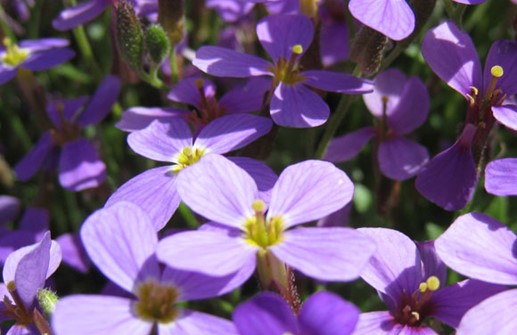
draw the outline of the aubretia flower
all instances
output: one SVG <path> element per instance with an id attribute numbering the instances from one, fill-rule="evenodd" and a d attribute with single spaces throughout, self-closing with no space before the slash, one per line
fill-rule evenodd
<path id="1" fill-rule="evenodd" d="M 461 318 L 467 310 L 474 306 L 484 299 L 504 289 L 500 286 L 473 280 L 463 281 L 447 287 L 442 287 L 446 280 L 446 270 L 442 261 L 437 257 L 432 242 L 424 243 L 417 245 L 406 236 L 394 230 L 382 228 L 361 228 L 360 231 L 377 243 L 378 248 L 361 275 L 364 280 L 378 291 L 380 297 L 388 307 L 389 311 L 370 312 L 361 314 L 355 334 L 436 334 L 426 323 L 427 318 L 433 317 L 452 327 L 457 327 Z"/>
<path id="2" fill-rule="evenodd" d="M 257 266 L 260 279 L 265 289 L 288 287 L 289 270 L 284 263 L 310 277 L 325 281 L 347 281 L 355 279 L 376 247 L 368 238 L 350 228 L 328 227 L 294 228 L 295 226 L 321 218 L 341 208 L 351 200 L 353 193 L 353 185 L 345 173 L 328 162 L 318 161 L 307 161 L 290 166 L 283 171 L 273 187 L 270 201 L 266 202 L 260 199 L 256 183 L 246 172 L 227 159 L 217 155 L 210 155 L 197 164 L 182 172 L 178 178 L 178 189 L 183 201 L 197 213 L 218 224 L 211 223 L 212 228 L 175 234 L 161 241 L 157 253 L 159 259 L 175 268 L 220 276 L 241 271 L 241 282 L 246 281 Z"/>
<path id="3" fill-rule="evenodd" d="M 394 68 L 379 74 L 374 81 L 374 92 L 362 96 L 368 108 L 377 120 L 378 125 L 374 127 L 363 128 L 341 137 L 334 139 L 330 144 L 325 154 L 324 159 L 334 162 L 346 161 L 356 156 L 366 143 L 372 138 L 376 138 L 376 153 L 381 172 L 389 178 L 397 180 L 405 180 L 416 174 L 427 161 L 428 157 L 427 150 L 422 146 L 402 136 L 414 130 L 426 120 L 429 109 L 429 97 L 425 85 L 416 77 L 406 78 L 404 74 Z"/>
<path id="4" fill-rule="evenodd" d="M 58 165 L 60 184 L 69 191 L 76 191 L 99 186 L 106 178 L 106 168 L 97 151 L 88 140 L 81 137 L 80 133 L 81 129 L 99 122 L 109 113 L 120 92 L 120 82 L 116 76 L 107 76 L 100 85 L 95 94 L 86 107 L 83 106 L 89 101 L 87 97 L 65 100 L 57 100 L 50 102 L 47 106 L 47 114 L 53 125 L 52 129 L 45 132 L 34 147 L 14 168 L 18 179 L 25 181 L 32 178 L 44 163 Z"/>
<path id="5" fill-rule="evenodd" d="M 506 285 L 517 285 L 517 259 L 514 248 L 517 244 L 517 237 L 513 231 L 498 221 L 482 213 L 470 213 L 460 216 L 436 241 L 436 251 L 446 264 L 455 271 L 463 275 L 488 282 Z M 517 327 L 517 320 L 514 316 L 513 312 L 517 303 L 517 289 L 511 289 L 493 296 L 485 300 L 466 313 L 458 327 L 457 334 L 498 334 L 507 335 L 514 334 Z"/>
<path id="6" fill-rule="evenodd" d="M 274 122 L 282 126 L 299 127 L 313 127 L 321 125 L 328 119 L 330 112 L 328 106 L 318 94 L 311 90 L 307 86 L 325 91 L 353 94 L 369 93 L 372 89 L 370 82 L 350 75 L 332 72 L 315 70 L 301 71 L 298 62 L 313 40 L 314 29 L 310 19 L 302 15 L 276 15 L 266 17 L 257 24 L 257 35 L 260 42 L 272 59 L 272 63 L 258 57 L 241 53 L 228 49 L 212 46 L 202 47 L 197 52 L 193 64 L 201 70 L 214 76 L 246 78 L 252 76 L 273 76 L 270 106 L 271 116 Z"/>
<path id="7" fill-rule="evenodd" d="M 233 314 L 233 319 L 238 330 L 241 335 L 274 335 L 281 334 L 304 335 L 345 335 L 352 334 L 359 316 L 359 311 L 357 307 L 343 300 L 338 296 L 330 292 L 320 291 L 309 297 L 303 304 L 297 316 L 287 304 L 279 295 L 267 292 L 261 293 L 253 298 L 237 306 Z"/>
<path id="8" fill-rule="evenodd" d="M 485 188 L 488 193 L 500 196 L 506 196 L 510 195 L 513 196 L 517 195 L 517 158 L 506 158 L 493 161 L 488 164 L 485 170 Z"/>
<path id="9" fill-rule="evenodd" d="M 235 327 L 229 321 L 206 314 L 178 307 L 177 303 L 210 297 L 225 293 L 231 278 L 214 278 L 193 273 L 175 271 L 169 268 L 161 268 L 154 254 L 158 241 L 156 232 L 148 216 L 134 204 L 121 202 L 109 208 L 99 210 L 88 218 L 81 228 L 81 238 L 92 261 L 104 275 L 127 292 L 130 296 L 78 295 L 69 296 L 59 299 L 52 318 L 52 325 L 56 335 L 83 334 L 111 335 L 116 334 L 149 335 L 154 334 L 165 335 L 174 334 L 189 335 L 236 334 Z"/>
<path id="10" fill-rule="evenodd" d="M 73 57 L 75 53 L 67 47 L 69 43 L 66 39 L 50 38 L 35 40 L 25 40 L 17 44 L 6 36 L 3 41 L 3 45 L 0 46 L 0 85 L 9 81 L 15 77 L 19 70 L 38 71 L 43 71 L 66 62 Z"/>
<path id="11" fill-rule="evenodd" d="M 153 121 L 147 128 L 131 133 L 128 137 L 128 144 L 134 151 L 147 158 L 173 164 L 150 169 L 136 176 L 125 183 L 108 199 L 106 206 L 109 206 L 119 201 L 128 201 L 137 204 L 147 212 L 158 230 L 164 227 L 178 206 L 181 199 L 177 192 L 176 181 L 176 175 L 182 173 L 207 155 L 212 154 L 223 154 L 244 146 L 268 132 L 272 126 L 271 121 L 265 118 L 247 114 L 237 114 L 221 117 L 210 123 L 200 131 L 198 135 L 194 138 L 188 125 L 183 119 L 174 119 L 169 122 Z M 267 190 L 270 186 L 268 182 L 265 186 Z"/>
<path id="12" fill-rule="evenodd" d="M 48 231 L 43 237 L 40 242 L 17 250 L 10 254 L 6 260 L 3 270 L 3 280 L 6 286 L 0 285 L 0 321 L 10 320 L 14 321 L 14 325 L 10 329 L 8 334 L 42 334 L 50 331 L 49 327 L 38 308 L 35 299 L 38 291 L 44 287 L 45 280 L 51 276 L 59 266 L 61 259 L 61 252 L 57 243 L 50 240 L 50 234 Z"/>
<path id="13" fill-rule="evenodd" d="M 463 208 L 471 198 L 478 178 L 477 168 L 488 138 L 496 120 L 513 130 L 517 129 L 517 106 L 507 101 L 507 97 L 517 94 L 517 42 L 508 40 L 496 41 L 490 49 L 483 74 L 477 53 L 470 37 L 452 22 L 447 21 L 427 33 L 424 39 L 422 50 L 424 57 L 435 73 L 451 87 L 465 96 L 469 104 L 466 119 L 466 125 L 460 137 L 453 146 L 432 159 L 425 169 L 417 176 L 416 187 L 423 196 L 447 210 L 457 210 Z M 444 54 L 450 55 L 444 58 Z"/>

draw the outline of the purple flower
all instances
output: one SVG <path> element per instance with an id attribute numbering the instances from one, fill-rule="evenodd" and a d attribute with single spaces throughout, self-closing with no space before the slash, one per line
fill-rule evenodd
<path id="1" fill-rule="evenodd" d="M 506 98 L 517 93 L 517 41 L 497 41 L 492 45 L 487 58 L 483 76 L 479 59 L 471 39 L 453 23 L 448 21 L 429 31 L 424 39 L 422 50 L 424 57 L 435 73 L 451 87 L 465 96 L 469 104 L 466 119 L 466 125 L 460 137 L 453 146 L 432 159 L 425 169 L 417 176 L 416 187 L 423 196 L 447 210 L 457 210 L 463 208 L 471 199 L 478 177 L 476 165 L 496 120 L 513 130 L 517 129 L 517 106 L 506 102 Z M 444 53 L 450 57 L 443 57 Z"/>
<path id="2" fill-rule="evenodd" d="M 3 270 L 3 279 L 5 286 L 0 285 L 0 321 L 11 320 L 15 322 L 7 334 L 39 334 L 33 323 L 37 313 L 42 320 L 44 319 L 36 307 L 35 298 L 39 290 L 43 288 L 46 280 L 53 274 L 60 264 L 61 258 L 61 252 L 58 244 L 50 239 L 50 234 L 48 231 L 39 242 L 33 245 L 27 246 L 17 250 L 10 254 L 6 260 Z"/>
<path id="3" fill-rule="evenodd" d="M 17 75 L 19 69 L 34 71 L 43 71 L 66 62 L 76 54 L 71 49 L 65 48 L 69 43 L 66 39 L 49 38 L 37 40 L 26 40 L 16 44 L 8 38 L 4 38 L 2 47 L 0 45 L 0 85 L 9 81 Z"/>
<path id="4" fill-rule="evenodd" d="M 215 278 L 187 272 L 181 272 L 166 268 L 162 270 L 154 254 L 158 241 L 156 231 L 148 216 L 140 208 L 130 203 L 121 202 L 109 208 L 98 210 L 88 218 L 81 228 L 81 238 L 88 253 L 94 264 L 113 282 L 129 293 L 129 296 L 79 295 L 68 296 L 59 300 L 52 318 L 52 324 L 55 334 L 90 334 L 118 334 L 149 335 L 153 328 L 159 335 L 180 334 L 207 334 L 237 334 L 232 322 L 206 314 L 181 308 L 176 305 L 184 301 L 208 298 L 227 292 L 231 278 Z"/>
<path id="5" fill-rule="evenodd" d="M 246 78 L 252 76 L 273 76 L 270 110 L 273 121 L 281 126 L 301 127 L 313 127 L 323 124 L 328 118 L 330 112 L 328 106 L 318 94 L 311 90 L 307 86 L 325 91 L 353 94 L 369 93 L 372 89 L 370 82 L 350 75 L 325 71 L 310 70 L 306 71 L 300 71 L 298 62 L 313 40 L 314 29 L 310 19 L 302 15 L 277 15 L 264 18 L 257 26 L 257 35 L 262 45 L 273 60 L 273 64 L 255 56 L 244 54 L 228 49 L 212 46 L 202 47 L 197 52 L 193 64 L 201 70 L 214 76 Z"/>
<path id="6" fill-rule="evenodd" d="M 474 280 L 463 281 L 447 287 L 442 287 L 446 280 L 445 266 L 436 254 L 432 242 L 416 244 L 406 236 L 394 230 L 383 228 L 363 228 L 359 231 L 376 241 L 378 249 L 361 275 L 364 280 L 378 291 L 380 297 L 388 307 L 389 311 L 370 312 L 361 314 L 355 334 L 436 334 L 424 323 L 428 317 L 434 317 L 452 327 L 457 327 L 463 314 L 470 308 L 489 296 L 501 291 L 501 286 L 489 284 Z"/>
<path id="7" fill-rule="evenodd" d="M 359 310 L 354 305 L 343 300 L 338 296 L 330 292 L 320 291 L 309 297 L 304 303 L 299 313 L 295 315 L 289 305 L 279 295 L 267 292 L 261 293 L 248 301 L 237 306 L 233 314 L 233 319 L 238 330 L 241 335 L 266 335 L 281 334 L 304 335 L 345 335 L 352 334 L 359 317 Z"/>
<path id="8" fill-rule="evenodd" d="M 379 126 L 363 128 L 341 137 L 334 139 L 329 145 L 324 158 L 329 161 L 336 162 L 346 161 L 355 157 L 371 138 L 376 137 L 377 159 L 382 173 L 389 178 L 397 180 L 405 180 L 415 175 L 428 160 L 427 150 L 419 144 L 407 139 L 402 136 L 409 133 L 418 127 L 426 120 L 429 109 L 429 96 L 423 83 L 416 77 L 406 78 L 404 74 L 397 70 L 391 69 L 378 75 L 375 80 L 373 93 L 364 95 L 363 99 L 371 113 L 379 120 Z"/>
<path id="9" fill-rule="evenodd" d="M 498 221 L 482 213 L 470 213 L 460 216 L 436 241 L 436 251 L 446 264 L 455 271 L 469 277 L 493 283 L 507 285 L 517 285 L 517 260 L 516 253 L 517 237 L 513 231 Z M 512 312 L 517 304 L 517 290 L 511 289 L 487 299 L 471 309 L 462 319 L 457 334 L 513 334 L 517 328 L 517 320 L 513 316 Z"/>
<path id="10" fill-rule="evenodd" d="M 212 9 L 216 10 L 220 17 L 226 22 L 235 22 L 240 20 L 250 13 L 254 6 L 255 2 L 250 1 L 232 0 L 205 0 L 205 6 Z"/>
<path id="11" fill-rule="evenodd" d="M 241 270 L 241 282 L 245 281 L 257 266 L 262 282 L 272 270 L 281 278 L 272 278 L 275 285 L 285 287 L 289 271 L 283 263 L 313 278 L 325 281 L 347 281 L 355 279 L 375 248 L 375 244 L 353 229 L 333 227 L 327 228 L 294 228 L 295 226 L 321 218 L 341 208 L 351 200 L 353 193 L 353 185 L 345 173 L 328 162 L 318 161 L 306 161 L 289 167 L 284 170 L 273 187 L 270 201 L 266 202 L 260 199 L 256 183 L 246 172 L 228 160 L 216 155 L 210 155 L 178 176 L 178 189 L 183 201 L 197 213 L 218 224 L 212 228 L 175 234 L 161 241 L 157 253 L 159 259 L 176 268 L 221 276 Z M 181 257 L 188 253 L 188 258 Z"/>
<path id="12" fill-rule="evenodd" d="M 493 161 L 488 164 L 485 170 L 485 188 L 488 193 L 500 196 L 513 196 L 517 195 L 517 158 L 506 158 Z"/>
<path id="13" fill-rule="evenodd" d="M 120 91 L 120 80 L 114 76 L 107 76 L 100 85 L 95 94 L 86 107 L 82 107 L 89 101 L 87 97 L 65 100 L 57 100 L 47 104 L 47 114 L 53 124 L 53 128 L 42 135 L 35 147 L 14 167 L 18 179 L 25 181 L 33 177 L 44 163 L 58 164 L 60 184 L 69 191 L 78 191 L 88 188 L 96 187 L 104 181 L 106 176 L 106 168 L 97 151 L 88 140 L 81 137 L 80 130 L 86 127 L 100 122 L 111 110 L 111 106 L 115 103 Z"/>
<path id="14" fill-rule="evenodd" d="M 108 199 L 106 206 L 110 206 L 119 201 L 128 201 L 137 204 L 147 212 L 158 230 L 164 227 L 178 206 L 181 199 L 177 192 L 176 181 L 176 175 L 182 173 L 205 156 L 212 154 L 223 154 L 244 146 L 268 132 L 272 125 L 270 120 L 265 118 L 247 114 L 235 114 L 218 118 L 202 129 L 194 139 L 188 124 L 183 119 L 174 119 L 169 122 L 153 121 L 147 128 L 131 133 L 128 137 L 128 144 L 134 151 L 143 156 L 153 160 L 172 163 L 172 165 L 157 167 L 143 172 L 125 183 Z M 268 190 L 270 185 L 260 184 Z"/>

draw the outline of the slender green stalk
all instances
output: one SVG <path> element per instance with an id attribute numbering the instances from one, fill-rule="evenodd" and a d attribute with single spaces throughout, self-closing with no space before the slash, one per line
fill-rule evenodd
<path id="1" fill-rule="evenodd" d="M 180 203 L 179 210 L 182 217 L 186 222 L 189 227 L 194 228 L 196 228 L 200 225 L 192 212 L 184 203 Z"/>

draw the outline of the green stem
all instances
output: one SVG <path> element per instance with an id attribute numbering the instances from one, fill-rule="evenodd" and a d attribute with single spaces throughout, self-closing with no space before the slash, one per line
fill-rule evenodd
<path id="1" fill-rule="evenodd" d="M 7 22 L 4 18 L 8 17 L 0 3 L 0 26 L 2 31 L 9 39 L 15 43 L 17 40 L 15 35 L 11 28 L 7 23 Z M 2 42 L 1 40 L 0 43 Z"/>
<path id="2" fill-rule="evenodd" d="M 35 1 L 35 5 L 32 9 L 31 11 L 30 24 L 28 28 L 28 32 L 27 36 L 32 39 L 34 39 L 38 38 L 38 34 L 40 31 L 40 26 L 41 16 L 43 15 L 40 15 L 42 8 L 43 0 L 39 0 L 41 1 Z"/>
<path id="3" fill-rule="evenodd" d="M 94 73 L 96 77 L 102 77 L 102 72 L 99 67 L 94 57 L 92 49 L 86 34 L 83 26 L 79 26 L 73 29 L 73 33 L 77 43 L 78 43 L 79 50 L 91 69 Z"/>
<path id="4" fill-rule="evenodd" d="M 179 80 L 179 70 L 177 64 L 177 57 L 176 53 L 175 48 L 172 48 L 171 52 L 170 50 L 169 60 L 171 76 L 171 84 L 176 84 Z"/>
<path id="5" fill-rule="evenodd" d="M 192 228 L 196 228 L 200 226 L 197 220 L 191 210 L 182 202 L 181 204 L 180 202 L 179 210 L 182 217 L 186 222 L 188 226 Z"/>

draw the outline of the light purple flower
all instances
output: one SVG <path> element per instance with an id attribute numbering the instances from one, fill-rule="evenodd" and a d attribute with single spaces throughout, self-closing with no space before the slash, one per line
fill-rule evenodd
<path id="1" fill-rule="evenodd" d="M 442 287 L 446 281 L 446 275 L 445 266 L 435 252 L 432 242 L 416 244 L 406 236 L 394 230 L 383 228 L 361 228 L 360 231 L 377 243 L 378 249 L 361 275 L 364 280 L 378 291 L 380 297 L 387 306 L 389 311 L 370 312 L 361 314 L 355 334 L 436 334 L 425 322 L 427 318 L 433 317 L 452 327 L 457 327 L 461 318 L 467 310 L 489 296 L 502 291 L 503 287 L 474 280 L 463 281 L 447 287 Z"/>
<path id="2" fill-rule="evenodd" d="M 349 134 L 334 139 L 329 145 L 325 154 L 324 159 L 334 162 L 346 161 L 355 157 L 371 138 L 376 138 L 377 158 L 380 166 L 380 170 L 386 177 L 396 180 L 405 180 L 417 174 L 428 159 L 428 154 L 426 148 L 417 143 L 407 139 L 403 136 L 413 131 L 426 120 L 429 109 L 429 98 L 425 85 L 416 77 L 407 78 L 402 72 L 395 69 L 390 69 L 378 75 L 374 82 L 374 92 L 362 96 L 369 110 L 378 120 L 379 126 L 359 129 Z"/>
<path id="3" fill-rule="evenodd" d="M 34 176 L 43 164 L 58 165 L 60 185 L 70 191 L 77 191 L 99 186 L 106 178 L 106 168 L 97 151 L 87 139 L 81 137 L 80 133 L 81 129 L 99 122 L 111 111 L 111 107 L 117 100 L 120 90 L 120 80 L 114 76 L 108 76 L 103 81 L 86 107 L 83 106 L 89 101 L 87 97 L 65 100 L 57 100 L 50 102 L 47 106 L 47 114 L 53 125 L 52 129 L 45 132 L 34 147 L 14 168 L 18 179 L 25 181 Z"/>
<path id="4" fill-rule="evenodd" d="M 28 246 L 19 249 L 10 254 L 6 260 L 3 270 L 3 279 L 5 286 L 0 285 L 0 321 L 11 320 L 15 322 L 13 326 L 9 330 L 8 334 L 39 334 L 34 325 L 34 315 L 37 313 L 42 314 L 35 308 L 36 304 L 35 300 L 37 292 L 44 287 L 46 279 L 50 277 L 59 266 L 61 259 L 61 251 L 58 244 L 50 239 L 50 234 L 48 231 L 38 243 Z"/>
<path id="5" fill-rule="evenodd" d="M 202 129 L 194 139 L 188 124 L 183 119 L 174 119 L 169 122 L 153 121 L 147 128 L 131 133 L 128 137 L 128 144 L 134 151 L 143 156 L 156 161 L 166 162 L 173 165 L 157 167 L 146 171 L 129 180 L 124 184 L 108 199 L 106 206 L 110 206 L 119 201 L 128 201 L 137 204 L 148 213 L 157 230 L 163 228 L 172 216 L 179 204 L 181 199 L 177 192 L 176 181 L 176 174 L 180 174 L 205 156 L 212 154 L 223 154 L 242 147 L 269 132 L 272 125 L 271 120 L 261 117 L 241 113 L 218 118 Z M 271 185 L 261 184 L 262 191 L 268 191 Z"/>
<path id="6" fill-rule="evenodd" d="M 517 258 L 515 252 L 515 248 L 517 244 L 517 237 L 513 231 L 498 221 L 482 213 L 471 213 L 460 216 L 436 241 L 436 248 L 437 252 L 447 265 L 455 271 L 469 277 L 493 283 L 507 285 L 517 285 Z M 513 316 L 512 312 L 517 304 L 517 290 L 511 289 L 487 299 L 471 309 L 462 319 L 457 334 L 502 334 L 506 335 L 513 334 L 517 328 L 517 320 Z"/>
<path id="7" fill-rule="evenodd" d="M 303 128 L 319 126 L 327 120 L 330 112 L 328 106 L 318 94 L 311 90 L 307 86 L 325 91 L 353 94 L 371 93 L 372 87 L 370 82 L 347 74 L 316 70 L 300 71 L 298 62 L 308 48 L 313 39 L 314 29 L 310 19 L 302 15 L 277 15 L 266 17 L 257 24 L 257 35 L 262 45 L 273 60 L 273 64 L 258 57 L 219 47 L 209 46 L 200 48 L 197 52 L 193 64 L 203 71 L 215 76 L 244 78 L 252 76 L 273 76 L 272 86 L 273 92 L 271 97 L 270 108 L 272 118 L 278 125 Z"/>
<path id="8" fill-rule="evenodd" d="M 295 315 L 289 305 L 279 295 L 267 292 L 261 293 L 253 298 L 237 306 L 233 314 L 233 319 L 240 335 L 272 335 L 281 334 L 304 335 L 345 335 L 352 334 L 359 317 L 359 310 L 354 305 L 343 300 L 338 296 L 330 292 L 320 291 L 309 297 L 303 304 L 298 314 Z"/>
<path id="9" fill-rule="evenodd" d="M 236 334 L 235 328 L 231 322 L 210 315 L 181 308 L 176 305 L 184 301 L 208 298 L 227 292 L 231 278 L 214 278 L 193 273 L 176 271 L 166 268 L 162 270 L 154 254 L 158 241 L 156 231 L 148 216 L 140 208 L 130 203 L 121 202 L 109 208 L 98 210 L 88 218 L 81 228 L 81 238 L 88 253 L 94 264 L 112 281 L 130 294 L 128 297 L 97 295 L 74 295 L 61 298 L 58 302 L 52 318 L 52 325 L 56 335 L 81 334 L 119 334 L 148 335 L 154 327 L 159 335 L 187 335 Z"/>
<path id="10" fill-rule="evenodd" d="M 65 47 L 70 43 L 66 39 L 50 38 L 35 40 L 26 40 L 22 41 L 17 44 L 12 41 L 8 38 L 4 38 L 0 47 L 0 85 L 9 81 L 17 75 L 19 69 L 34 71 L 43 71 L 66 62 L 76 54 L 70 49 Z"/>
<path id="11" fill-rule="evenodd" d="M 500 196 L 517 196 L 517 158 L 506 158 L 493 161 L 488 164 L 485 170 L 485 188 L 488 193 Z"/>
<path id="12" fill-rule="evenodd" d="M 349 281 L 355 279 L 375 248 L 375 244 L 353 229 L 333 227 L 325 228 L 314 227 L 306 228 L 294 227 L 323 217 L 341 208 L 351 200 L 353 193 L 353 185 L 345 173 L 330 163 L 321 161 L 307 161 L 290 166 L 284 170 L 273 187 L 271 198 L 268 203 L 260 199 L 256 183 L 246 172 L 228 160 L 216 155 L 210 155 L 178 176 L 178 189 L 183 201 L 197 213 L 219 224 L 219 228 L 178 233 L 161 241 L 157 253 L 159 259 L 176 268 L 221 276 L 243 270 L 242 281 L 246 280 L 257 266 L 260 272 L 266 259 L 278 260 L 310 277 L 325 281 Z M 180 257 L 189 254 L 188 258 Z"/>

